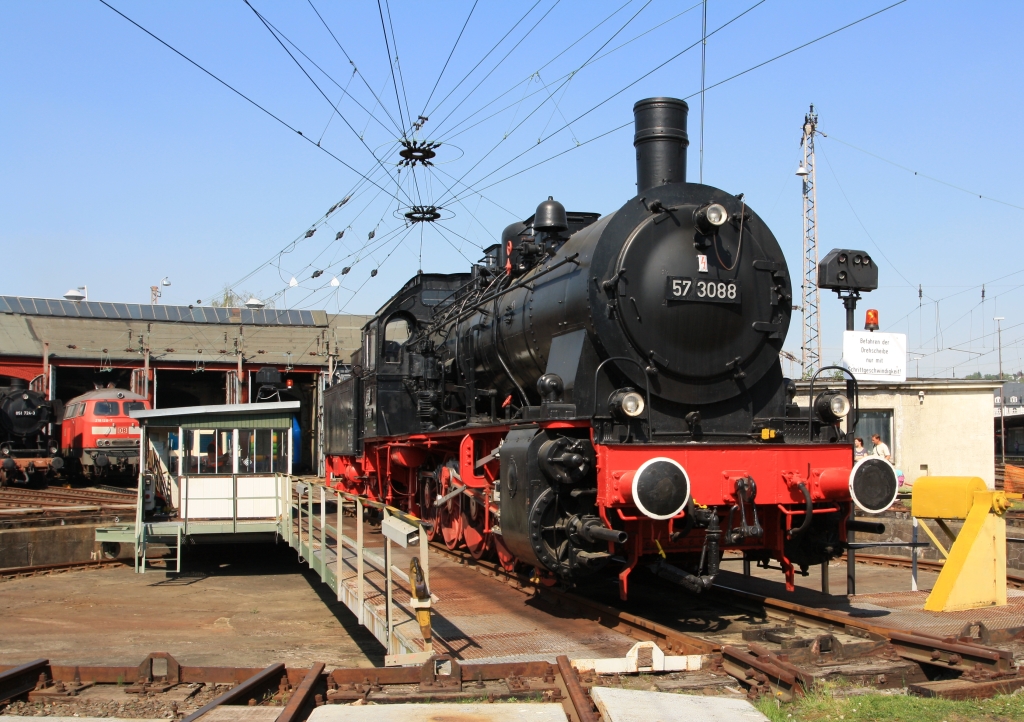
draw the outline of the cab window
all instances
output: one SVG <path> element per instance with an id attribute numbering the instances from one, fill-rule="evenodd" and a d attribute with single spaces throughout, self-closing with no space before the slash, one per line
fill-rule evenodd
<path id="1" fill-rule="evenodd" d="M 94 414 L 98 416 L 120 416 L 119 403 L 115 401 L 100 401 L 95 403 L 94 408 Z"/>
<path id="2" fill-rule="evenodd" d="M 138 401 L 127 401 L 123 403 L 123 410 L 125 415 L 129 415 L 130 411 L 144 410 L 145 406 L 144 402 Z"/>
<path id="3" fill-rule="evenodd" d="M 410 335 L 409 323 L 407 319 L 399 316 L 389 320 L 385 327 L 382 349 L 383 362 L 395 364 L 400 363 L 401 348 Z"/>

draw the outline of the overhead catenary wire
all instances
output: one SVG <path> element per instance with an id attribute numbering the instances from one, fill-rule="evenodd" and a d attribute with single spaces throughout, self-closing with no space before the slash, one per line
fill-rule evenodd
<path id="1" fill-rule="evenodd" d="M 900 169 L 911 173 L 915 176 L 923 178 L 976 197 L 1019 210 L 1024 210 L 1024 206 L 1016 205 L 954 184 L 933 176 L 928 175 L 859 147 L 829 134 L 830 140 L 837 142 Z"/>
<path id="2" fill-rule="evenodd" d="M 383 168 L 390 178 L 395 179 L 359 133 L 349 122 L 334 103 L 291 52 L 268 22 L 251 4 L 248 0 L 243 0 L 292 60 L 295 64 L 337 114 L 365 148 L 373 157 L 377 164 Z M 413 203 L 412 199 L 407 196 L 407 202 Z M 321 147 L 318 142 L 317 147 Z"/>
<path id="3" fill-rule="evenodd" d="M 870 233 L 850 200 L 837 176 L 824 148 L 825 144 L 819 142 L 818 147 L 819 147 L 834 180 L 848 206 L 865 234 L 875 248 L 883 257 L 892 269 L 903 279 L 906 284 L 912 288 L 917 284 L 912 283 L 902 272 L 897 265 L 888 256 Z M 829 136 L 821 134 L 826 138 Z"/>
<path id="4" fill-rule="evenodd" d="M 452 139 L 522 102 L 522 100 L 505 106 L 477 122 L 457 132 L 454 131 L 491 105 L 510 93 L 522 84 L 527 83 L 538 73 L 542 71 L 569 49 L 584 39 L 634 1 L 627 0 L 627 2 L 611 13 L 570 45 L 554 56 L 530 75 L 482 106 L 476 111 L 457 123 L 447 135 L 443 134 L 439 137 L 447 142 Z M 555 82 L 566 79 L 569 75 L 604 59 L 624 48 L 643 37 L 701 6 L 700 1 L 685 10 L 659 23 L 619 45 L 599 55 L 580 67 L 553 80 Z M 524 96 L 524 100 L 542 91 L 538 90 Z"/>
<path id="5" fill-rule="evenodd" d="M 758 69 L 787 56 L 801 49 L 808 47 L 837 33 L 856 25 L 891 9 L 907 1 L 905 0 L 900 1 L 843 26 L 802 44 L 784 53 L 780 54 L 720 81 L 706 88 L 705 91 L 713 89 L 733 80 L 745 75 L 754 70 Z M 544 164 L 578 148 L 604 137 L 619 130 L 624 129 L 633 125 L 631 121 L 594 136 L 588 140 L 582 142 L 577 146 L 572 146 L 563 151 L 556 153 L 551 156 L 528 167 L 510 174 L 481 188 L 477 185 L 484 179 L 479 179 L 471 186 L 467 183 L 467 187 L 482 191 L 504 182 L 525 172 Z M 529 148 L 517 157 L 503 164 L 503 167 L 508 165 L 533 148 Z M 699 94 L 699 91 L 685 97 L 684 100 L 688 100 Z M 551 133 L 545 140 L 557 134 L 562 128 Z M 747 9 L 743 14 L 748 12 L 761 3 Z M 594 106 L 588 113 L 600 106 Z M 670 58 L 666 63 L 671 61 L 674 58 Z M 738 19 L 738 16 L 732 20 Z"/>
<path id="6" fill-rule="evenodd" d="M 699 45 L 701 40 L 688 46 L 621 88 L 587 110 L 577 116 L 571 121 L 546 136 L 502 165 L 503 167 L 527 154 L 577 121 L 585 117 L 627 90 Z M 710 37 L 725 29 L 767 1 L 759 0 L 752 5 L 718 27 L 706 37 Z M 483 176 L 477 183 L 491 176 L 501 167 Z M 443 203 L 447 197 L 443 193 L 438 202 Z M 461 181 L 472 169 L 460 178 Z"/>
<path id="7" fill-rule="evenodd" d="M 403 115 L 403 110 L 398 90 L 398 84 L 391 55 L 390 45 L 384 20 L 383 11 L 380 0 L 376 0 L 380 16 L 382 31 L 386 47 L 392 82 L 395 92 L 396 102 L 398 106 L 399 117 L 402 123 L 402 136 L 404 137 L 410 125 Z"/>
<path id="8" fill-rule="evenodd" d="M 411 115 L 411 109 L 406 92 L 404 79 L 398 47 L 388 0 L 384 0 L 384 6 L 387 10 L 388 22 L 391 32 L 391 39 L 394 50 L 394 61 L 398 71 L 398 75 L 402 90 L 402 96 L 404 100 L 408 124 L 403 135 L 412 132 L 414 122 Z"/>
<path id="9" fill-rule="evenodd" d="M 699 160 L 699 182 L 703 185 L 704 149 L 705 107 L 705 87 L 706 65 L 707 35 L 707 0 L 703 0 L 702 23 L 701 77 L 700 106 L 700 137 Z"/>
<path id="10" fill-rule="evenodd" d="M 243 99 L 276 121 L 284 127 L 300 136 L 304 140 L 347 168 L 354 173 L 374 184 L 380 186 L 354 167 L 307 136 L 290 124 L 195 61 L 104 0 L 97 1 L 145 33 Z"/>
<path id="11" fill-rule="evenodd" d="M 468 170 L 458 178 L 460 183 L 471 173 L 513 133 L 519 128 L 542 107 L 547 101 L 543 101 L 529 113 L 496 143 Z M 620 33 L 648 7 L 653 0 L 647 0 L 623 25 L 596 50 L 589 57 L 580 67 L 584 67 Z M 436 201 L 440 204 L 444 202 L 454 185 L 446 188 Z M 585 113 L 571 121 L 567 121 L 561 129 L 569 128 L 575 122 L 586 115 Z M 568 83 L 575 73 L 570 73 L 564 81 L 563 85 Z M 513 160 L 519 158 L 532 148 L 530 148 L 516 156 Z M 537 145 L 541 144 L 546 138 L 537 140 Z M 551 98 L 553 94 L 549 92 L 547 97 Z M 554 91 L 557 93 L 561 86 Z M 759 0 L 759 4 L 766 0 Z M 579 140 L 576 145 L 580 145 Z"/>
<path id="12" fill-rule="evenodd" d="M 465 81 L 500 45 L 522 22 L 540 4 L 541 0 L 536 0 L 523 16 L 514 24 L 498 42 L 494 44 L 476 64 L 466 74 L 428 113 L 432 116 L 444 103 Z"/>
<path id="13" fill-rule="evenodd" d="M 364 84 L 376 101 L 391 121 L 395 128 L 396 133 L 402 135 L 402 129 L 400 124 L 396 122 L 366 79 L 362 74 L 351 57 L 342 45 L 333 31 L 311 0 L 306 0 L 324 27 L 331 36 L 337 46 L 345 56 L 347 60 L 360 76 Z"/>
<path id="14" fill-rule="evenodd" d="M 519 39 L 512 47 L 484 76 L 442 120 L 438 123 L 437 127 L 438 131 L 448 119 L 482 85 L 522 43 L 524 43 L 532 33 L 547 17 L 554 9 L 559 4 L 560 0 L 556 0 L 551 6 Z"/>
<path id="15" fill-rule="evenodd" d="M 443 66 L 434 85 L 423 106 L 423 110 L 420 116 L 426 118 L 427 109 L 434 94 L 453 56 L 478 4 L 479 0 L 474 0 L 469 13 Z"/>

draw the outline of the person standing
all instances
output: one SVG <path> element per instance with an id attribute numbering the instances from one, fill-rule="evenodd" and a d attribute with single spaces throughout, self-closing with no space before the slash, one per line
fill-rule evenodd
<path id="1" fill-rule="evenodd" d="M 891 463 L 891 452 L 889 448 L 882 440 L 879 434 L 875 434 L 871 436 L 873 444 L 873 455 L 883 458 Z"/>
<path id="2" fill-rule="evenodd" d="M 854 462 L 857 462 L 869 455 L 869 451 L 865 448 L 863 439 L 860 437 L 856 437 L 854 443 Z"/>

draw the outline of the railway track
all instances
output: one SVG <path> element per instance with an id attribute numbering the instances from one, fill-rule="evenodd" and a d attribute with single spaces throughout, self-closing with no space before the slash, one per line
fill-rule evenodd
<path id="1" fill-rule="evenodd" d="M 5 568 L 0 569 L 0 579 L 12 579 L 44 575 L 49 575 L 79 570 L 97 569 L 128 565 L 131 560 L 111 559 L 86 561 Z"/>
<path id="2" fill-rule="evenodd" d="M 44 489 L 33 489 L 10 487 L 1 487 L 0 492 L 0 518 L 39 515 L 70 514 L 86 512 L 98 512 L 115 513 L 133 511 L 136 505 L 136 493 L 91 488 L 81 489 L 58 487 L 48 487 Z"/>
<path id="3" fill-rule="evenodd" d="M 858 552 L 856 556 L 856 562 L 893 568 L 901 568 L 910 569 L 912 565 L 912 560 L 908 558 L 896 557 L 882 555 L 864 554 Z M 918 568 L 939 573 L 945 564 L 939 561 L 918 559 Z M 1007 571 L 1007 585 L 1012 588 L 1019 589 L 1024 589 L 1024 574 L 1014 574 Z"/>
<path id="4" fill-rule="evenodd" d="M 1008 691 L 1024 685 L 1024 677 L 1018 674 L 1009 652 L 985 644 L 1010 641 L 1015 631 L 976 639 L 965 636 L 941 638 L 887 626 L 872 618 L 857 617 L 840 610 L 811 606 L 717 584 L 707 598 L 718 618 L 702 632 L 684 631 L 575 593 L 542 585 L 538 580 L 507 572 L 494 562 L 475 560 L 470 554 L 435 543 L 431 550 L 460 563 L 476 567 L 489 576 L 540 598 L 564 611 L 591 620 L 640 640 L 654 641 L 669 654 L 706 654 L 714 671 L 727 673 L 749 689 L 751 696 L 771 694 L 784 700 L 793 699 L 822 678 L 839 678 L 879 687 L 910 685 L 918 694 L 960 697 L 989 696 L 996 691 Z M 909 566 L 909 561 L 874 555 L 858 555 L 858 561 L 895 566 Z M 961 678 L 941 683 L 930 682 L 938 667 L 945 676 L 960 674 Z M 664 606 L 679 597 L 677 588 L 665 589 Z M 921 568 L 940 569 L 942 564 L 930 561 Z M 1024 586 L 1024 576 L 1011 580 Z"/>
<path id="5" fill-rule="evenodd" d="M 0 666 L 0 711 L 8 704 L 8 714 L 43 714 L 44 704 L 51 715 L 90 716 L 90 700 L 99 702 L 107 715 L 107 700 L 119 700 L 126 717 L 131 715 L 130 707 L 146 711 L 166 706 L 182 722 L 192 722 L 214 710 L 222 710 L 221 719 L 273 719 L 277 722 L 304 722 L 316 707 L 326 703 L 390 704 L 420 702 L 538 701 L 560 704 L 570 722 L 598 722 L 600 717 L 583 682 L 566 657 L 559 657 L 556 664 L 537 662 L 474 664 L 448 658 L 419 667 L 365 668 L 338 668 L 327 672 L 323 661 L 306 668 L 288 668 L 280 662 L 261 669 L 224 667 L 198 667 L 182 665 L 167 653 L 152 653 L 138 665 L 110 666 L 72 666 L 52 664 L 45 658 L 14 667 Z M 245 712 L 252 707 L 269 707 L 280 711 L 268 717 Z M 87 698 L 77 696 L 89 688 Z"/>

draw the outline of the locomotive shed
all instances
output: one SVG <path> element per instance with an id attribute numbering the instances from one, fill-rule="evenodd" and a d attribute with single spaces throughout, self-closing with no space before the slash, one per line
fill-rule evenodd
<path id="1" fill-rule="evenodd" d="M 305 310 L 225 308 L 207 305 L 173 306 L 0 296 L 0 388 L 21 382 L 51 401 L 63 403 L 96 388 L 110 386 L 144 395 L 153 408 L 256 401 L 262 386 L 257 374 L 266 367 L 281 374 L 276 390 L 281 399 L 302 401 L 302 412 L 297 416 L 302 440 L 296 451 L 297 466 L 316 474 L 321 433 L 317 412 L 323 391 L 337 365 L 346 363 L 359 344 L 359 329 L 368 317 Z"/>

